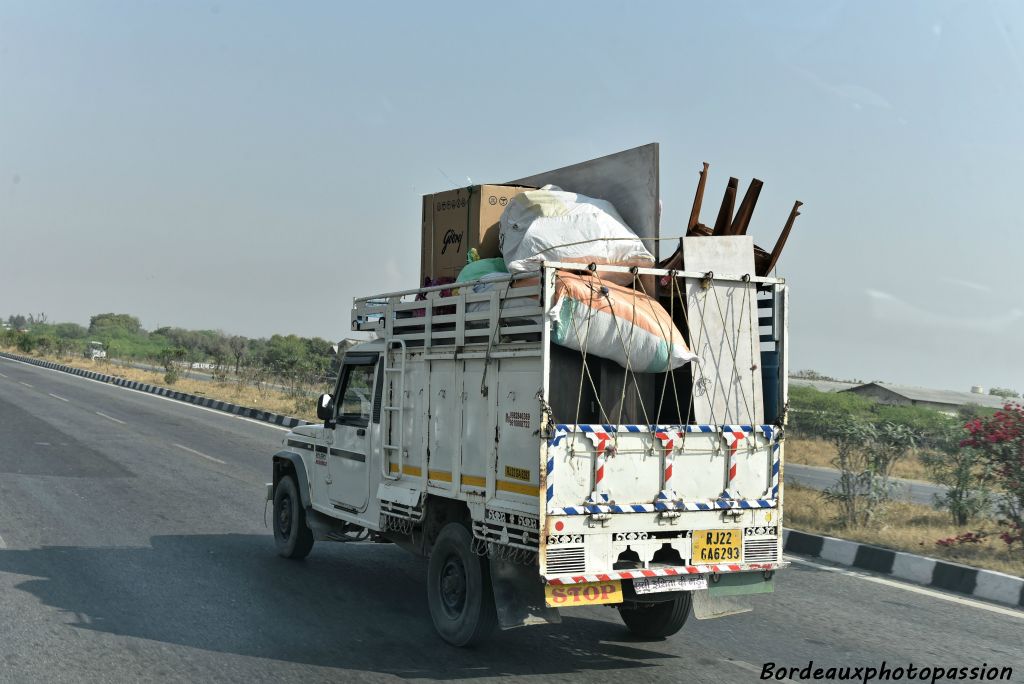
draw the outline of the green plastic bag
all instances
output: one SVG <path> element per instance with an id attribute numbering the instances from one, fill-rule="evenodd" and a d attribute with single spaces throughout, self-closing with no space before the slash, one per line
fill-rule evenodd
<path id="1" fill-rule="evenodd" d="M 494 273 L 507 273 L 508 271 L 503 258 L 492 258 L 490 259 L 481 259 L 469 263 L 459 272 L 456 282 L 463 282 L 472 281 Z"/>

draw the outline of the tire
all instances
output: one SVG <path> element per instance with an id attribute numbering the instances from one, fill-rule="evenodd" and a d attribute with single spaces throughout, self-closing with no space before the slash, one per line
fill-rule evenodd
<path id="1" fill-rule="evenodd" d="M 459 647 L 476 645 L 488 637 L 494 630 L 497 620 L 487 560 L 475 554 L 471 549 L 472 535 L 461 523 L 448 523 L 441 531 L 430 554 L 427 576 L 427 596 L 431 617 L 437 632 L 449 644 Z"/>
<path id="2" fill-rule="evenodd" d="M 274 491 L 273 504 L 273 524 L 275 543 L 279 555 L 291 559 L 303 559 L 310 553 L 314 543 L 313 535 L 306 521 L 306 513 L 299 494 L 295 479 L 292 475 L 285 475 L 279 481 Z"/>
<path id="3" fill-rule="evenodd" d="M 619 607 L 619 613 L 628 630 L 633 634 L 641 638 L 655 639 L 667 637 L 675 634 L 683 627 L 690 613 L 692 595 L 687 592 L 681 596 L 669 601 L 647 605 L 640 605 L 631 608 Z"/>

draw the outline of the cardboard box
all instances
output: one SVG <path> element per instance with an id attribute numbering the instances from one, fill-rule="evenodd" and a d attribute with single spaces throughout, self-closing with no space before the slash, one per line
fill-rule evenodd
<path id="1" fill-rule="evenodd" d="M 478 185 L 423 196 L 420 286 L 429 278 L 435 282 L 452 282 L 465 265 L 468 249 L 476 248 L 481 259 L 501 257 L 498 245 L 500 217 L 511 196 L 533 188 L 508 185 Z"/>

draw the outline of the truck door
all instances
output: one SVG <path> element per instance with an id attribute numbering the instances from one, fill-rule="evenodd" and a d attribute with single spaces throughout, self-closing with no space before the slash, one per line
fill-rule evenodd
<path id="1" fill-rule="evenodd" d="M 335 401 L 335 427 L 326 435 L 328 452 L 329 494 L 331 501 L 345 508 L 360 511 L 364 509 L 368 500 L 369 478 L 369 466 L 371 431 L 370 427 L 373 410 L 374 386 L 378 355 L 373 353 L 347 354 L 343 364 Z"/>

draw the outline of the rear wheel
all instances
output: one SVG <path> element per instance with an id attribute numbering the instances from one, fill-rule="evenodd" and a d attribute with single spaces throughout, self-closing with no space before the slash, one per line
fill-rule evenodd
<path id="1" fill-rule="evenodd" d="M 484 640 L 493 631 L 497 621 L 487 561 L 471 551 L 472 535 L 466 527 L 458 523 L 449 523 L 441 531 L 430 554 L 427 578 L 428 602 L 433 623 L 440 636 L 450 644 L 461 647 L 474 645 Z"/>
<path id="2" fill-rule="evenodd" d="M 646 605 L 641 604 L 631 608 L 619 607 L 619 613 L 628 630 L 637 636 L 645 638 L 664 638 L 675 634 L 682 628 L 689 616 L 692 598 L 691 594 L 687 592 L 670 601 Z"/>
<path id="3" fill-rule="evenodd" d="M 314 541 L 312 532 L 307 524 L 305 511 L 293 475 L 285 475 L 279 481 L 274 491 L 273 504 L 273 516 L 275 544 L 280 555 L 286 558 L 299 559 L 306 557 L 311 551 Z"/>

